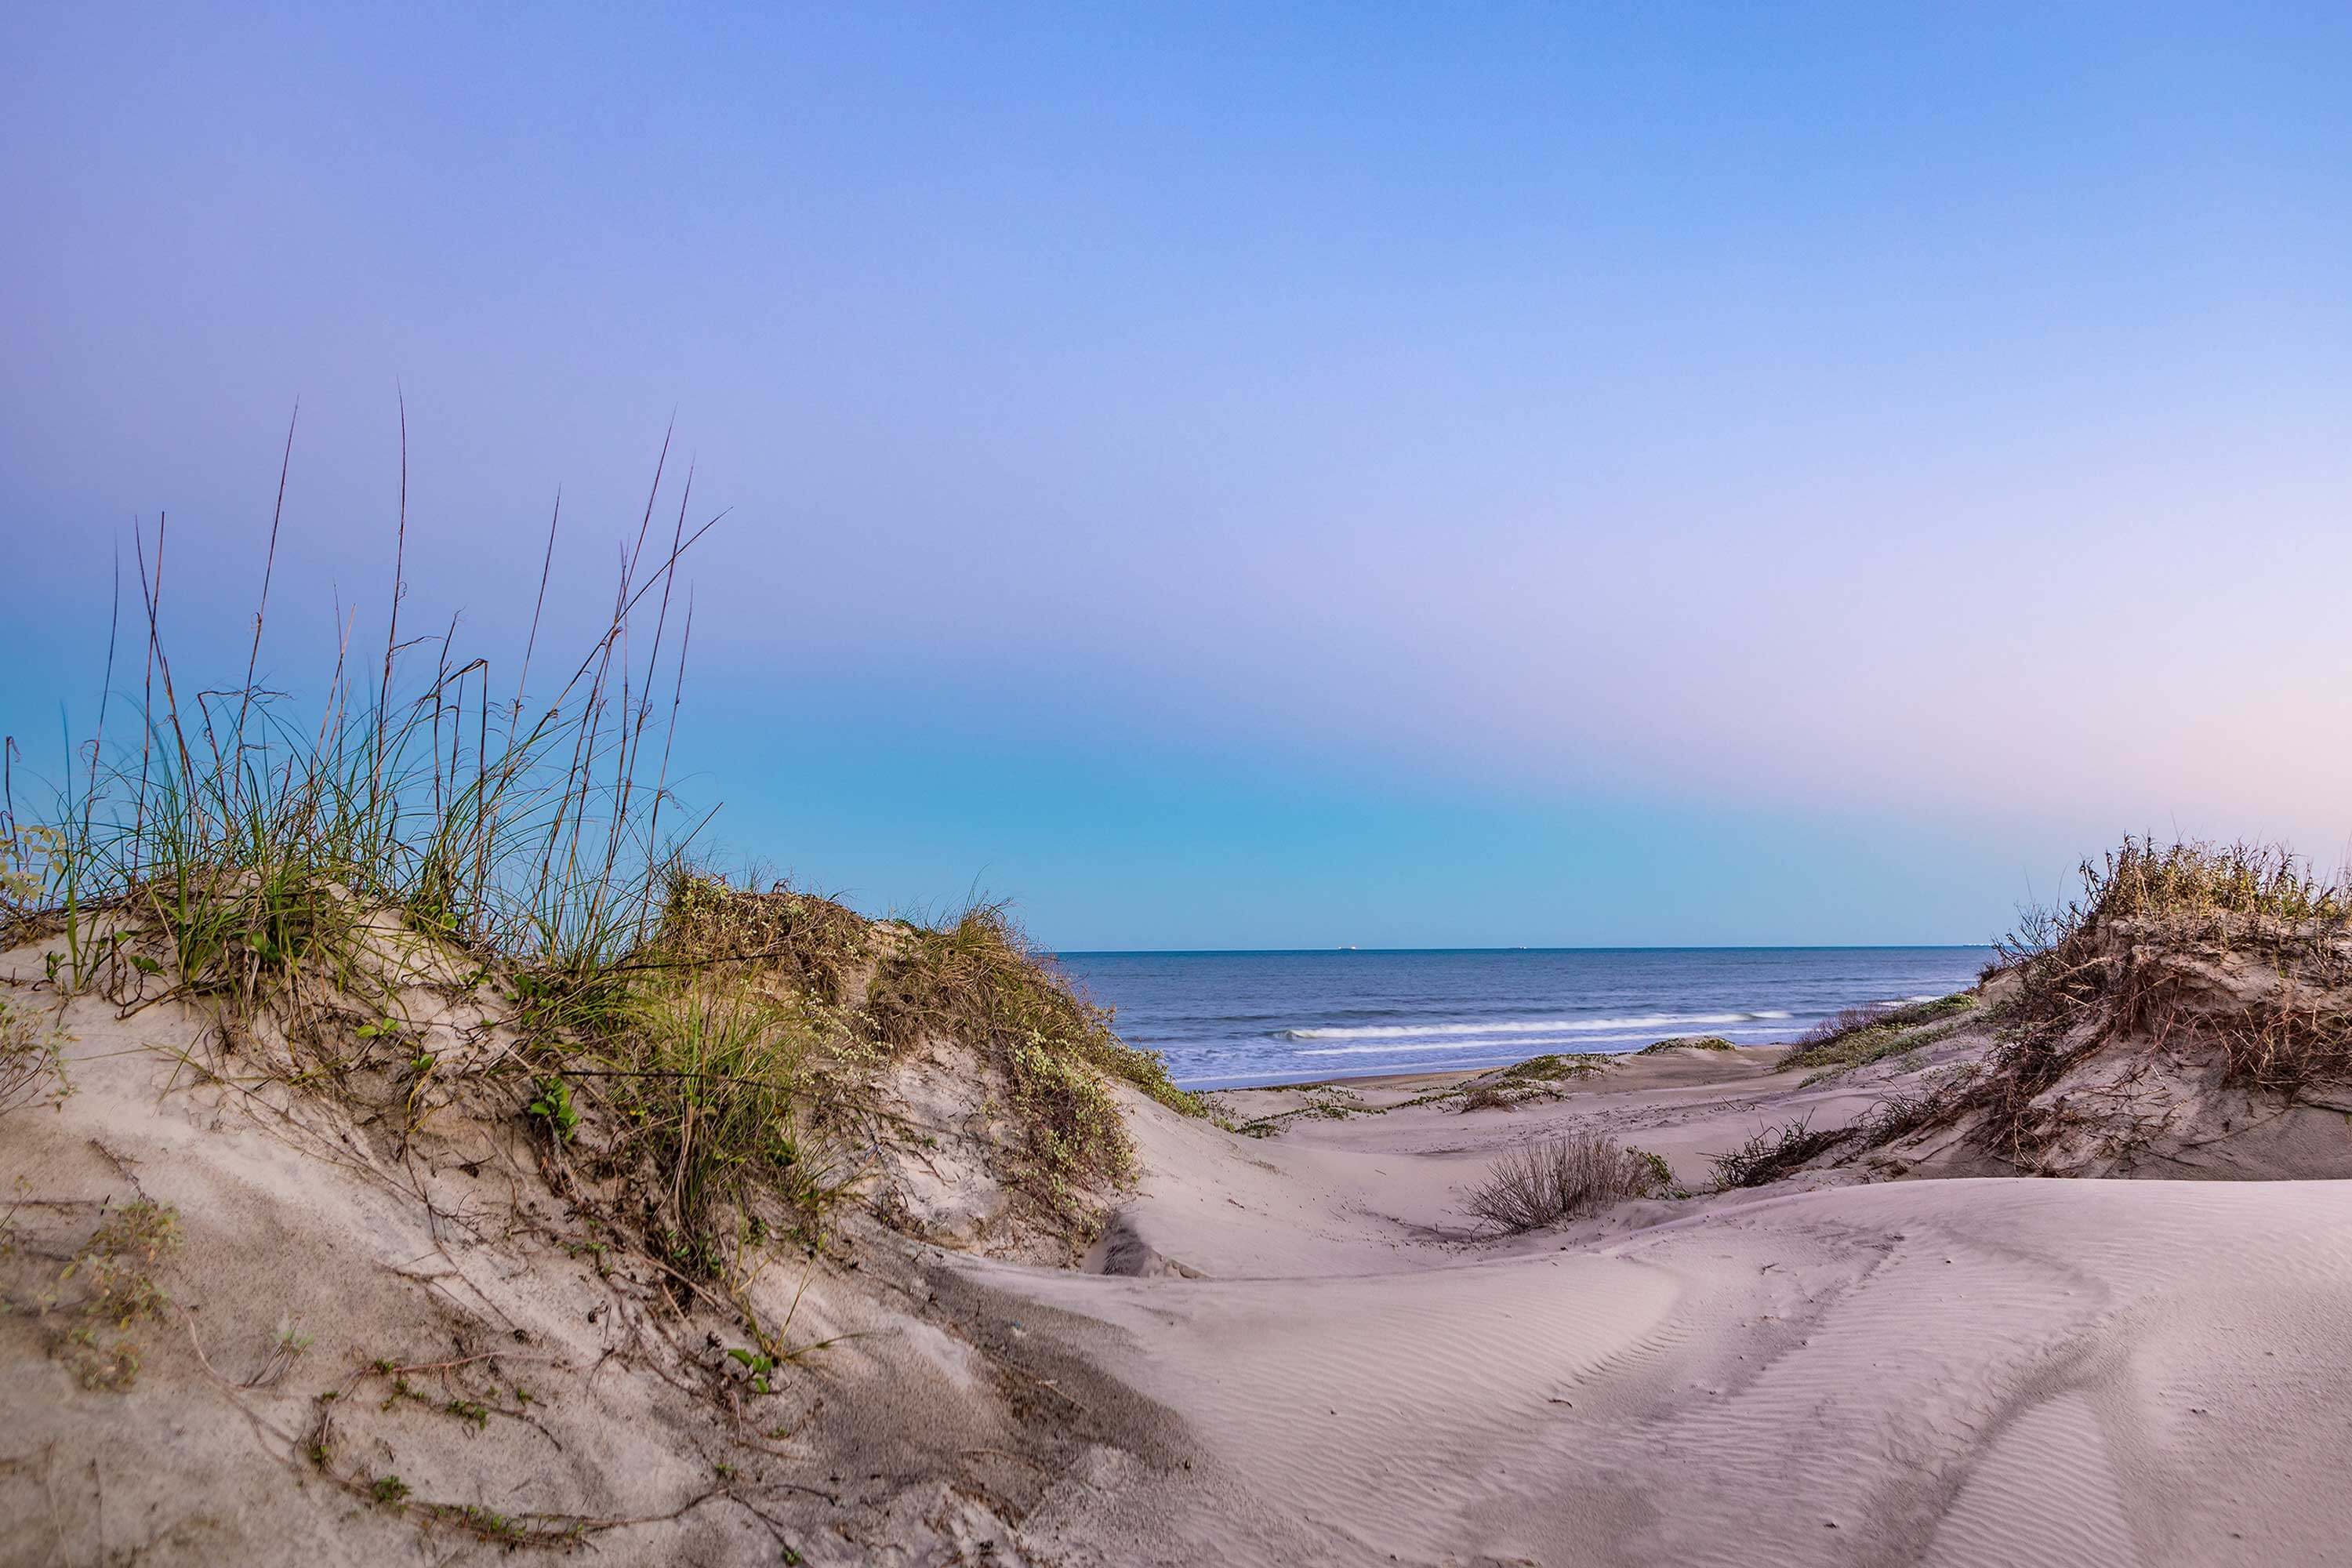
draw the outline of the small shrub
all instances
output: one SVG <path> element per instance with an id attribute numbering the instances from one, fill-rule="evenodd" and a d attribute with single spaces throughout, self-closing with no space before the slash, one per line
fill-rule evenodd
<path id="1" fill-rule="evenodd" d="M 1584 1131 L 1507 1151 L 1490 1164 L 1488 1177 L 1469 1197 L 1466 1205 L 1473 1215 L 1502 1233 L 1516 1233 L 1554 1225 L 1596 1211 L 1618 1200 L 1664 1190 L 1672 1181 L 1657 1156 L 1624 1149 L 1603 1135 Z"/>
<path id="2" fill-rule="evenodd" d="M 1935 1121 L 1948 1108 L 1944 1095 L 1931 1090 L 1914 1093 L 1890 1095 L 1881 1100 L 1856 1126 L 1862 1143 L 1866 1147 L 1875 1147 L 1896 1141 Z"/>
<path id="3" fill-rule="evenodd" d="M 527 1114 L 544 1122 L 557 1142 L 569 1142 L 575 1134 L 579 1121 L 579 1112 L 573 1102 L 568 1084 L 560 1075 L 552 1075 L 541 1079 L 539 1095 L 526 1106 Z"/>
<path id="4" fill-rule="evenodd" d="M 1730 1051 L 1738 1048 L 1732 1041 L 1718 1036 L 1673 1037 L 1662 1039 L 1643 1048 L 1637 1054 L 1643 1055 L 1663 1053 L 1673 1049 L 1685 1048 L 1712 1051 Z"/>
<path id="5" fill-rule="evenodd" d="M 2352 1019 L 2316 1008 L 2276 1004 L 2249 1010 L 2241 1017 L 2204 1024 L 2201 1031 L 2217 1036 L 2223 1055 L 2225 1074 L 2229 1080 L 2294 1097 L 2311 1082 L 2352 1078 Z"/>
<path id="6" fill-rule="evenodd" d="M 68 1333 L 62 1360 L 79 1387 L 90 1392 L 123 1393 L 134 1386 L 142 1365 L 142 1348 L 128 1335 L 102 1335 L 85 1325 Z"/>
<path id="7" fill-rule="evenodd" d="M 1809 1117 L 1759 1131 L 1738 1149 L 1715 1157 L 1717 1184 L 1723 1190 L 1765 1185 L 1846 1140 L 1846 1131 L 1811 1129 Z"/>

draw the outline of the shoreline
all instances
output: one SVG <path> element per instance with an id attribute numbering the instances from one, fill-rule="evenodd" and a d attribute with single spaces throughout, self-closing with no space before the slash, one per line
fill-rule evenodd
<path id="1" fill-rule="evenodd" d="M 1612 1062 L 1643 1056 L 1654 1048 L 1654 1045 L 1627 1051 L 1542 1053 L 1480 1066 L 1377 1072 L 1360 1076 L 1347 1075 L 1223 1085 L 1179 1081 L 1179 1087 L 1198 1094 L 1216 1096 L 1320 1089 L 1382 1089 L 1473 1079 L 1514 1068 L 1546 1056 L 1591 1057 Z M 1775 1053 L 1774 1059 L 1795 1047 L 1796 1040 L 1760 1045 L 1732 1047 L 1729 1053 Z"/>

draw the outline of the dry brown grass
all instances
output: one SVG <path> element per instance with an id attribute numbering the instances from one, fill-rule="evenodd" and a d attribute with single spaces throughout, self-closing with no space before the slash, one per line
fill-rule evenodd
<path id="1" fill-rule="evenodd" d="M 1806 1117 L 1792 1121 L 1760 1130 L 1740 1147 L 1715 1157 L 1717 1186 L 1725 1190 L 1763 1185 L 1794 1171 L 1848 1139 L 1848 1131 L 1813 1129 Z"/>
<path id="2" fill-rule="evenodd" d="M 2082 890 L 2064 904 L 2023 910 L 2018 928 L 2000 943 L 2000 967 L 2014 974 L 2015 996 L 2005 1011 L 2005 1043 L 1967 1096 L 1968 1109 L 1982 1110 L 1986 1145 L 2021 1169 L 2034 1169 L 2043 1152 L 2091 1111 L 2042 1100 L 2079 1063 L 2109 1048 L 2189 1047 L 2212 1053 L 2226 1082 L 2293 1098 L 2314 1081 L 2352 1076 L 2352 1017 L 2334 1000 L 2352 981 L 2345 938 L 2352 931 L 2352 893 L 2282 847 L 2251 844 L 2156 843 L 2128 837 L 2120 849 L 2081 867 Z M 2231 992 L 2232 976 L 2268 976 L 2273 984 Z M 2115 1131 L 2111 1142 L 2129 1146 L 2146 1129 Z"/>
<path id="3" fill-rule="evenodd" d="M 2352 922 L 2352 894 L 2342 883 L 2317 876 L 2307 860 L 2281 846 L 2240 842 L 2224 846 L 2184 840 L 2160 848 L 2150 839 L 2126 837 L 2121 848 L 2080 867 L 2083 893 L 2063 905 L 2023 910 L 2019 929 L 1998 944 L 2006 959 L 2033 958 L 2098 925 L 2122 919 L 2154 919 L 2195 924 L 2234 919 L 2270 921 L 2298 927 L 2316 921 L 2338 931 Z"/>
<path id="4" fill-rule="evenodd" d="M 1488 1177 L 1469 1197 L 1465 1205 L 1473 1215 L 1500 1232 L 1514 1233 L 1551 1226 L 1594 1212 L 1621 1199 L 1663 1192 L 1670 1181 L 1658 1157 L 1624 1148 L 1602 1134 L 1582 1131 L 1507 1151 L 1490 1164 Z"/>
<path id="5" fill-rule="evenodd" d="M 2317 1006 L 2283 1002 L 2252 1011 L 2218 1035 L 2228 1074 L 2235 1081 L 2293 1098 L 2310 1083 L 2352 1078 L 2352 1017 Z"/>

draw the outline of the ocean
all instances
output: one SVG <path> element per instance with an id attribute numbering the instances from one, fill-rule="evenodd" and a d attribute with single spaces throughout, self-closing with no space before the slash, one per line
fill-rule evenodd
<path id="1" fill-rule="evenodd" d="M 1745 1045 L 1789 1040 L 1841 1008 L 1939 996 L 1970 984 L 1992 954 L 1986 947 L 1485 950 L 1199 952 L 1075 952 L 1059 955 L 1063 968 L 1094 1001 L 1114 1007 L 1118 1034 L 1129 1044 L 1163 1052 L 1176 1082 L 1192 1088 L 1233 1087 L 1416 1070 L 1489 1068 L 1548 1052 L 1625 1053 L 1670 1036 L 1716 1034 Z"/>

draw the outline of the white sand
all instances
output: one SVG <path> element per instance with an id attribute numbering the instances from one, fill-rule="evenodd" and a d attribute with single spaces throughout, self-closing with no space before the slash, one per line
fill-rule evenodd
<path id="1" fill-rule="evenodd" d="M 1154 1176 L 1129 1220 L 1137 1237 L 1210 1278 L 1094 1279 L 1022 1272 L 1016 1289 L 1123 1330 L 1110 1369 L 1186 1418 L 1208 1458 L 1180 1483 L 1066 1509 L 1062 1539 L 1110 1543 L 1108 1560 L 1169 1563 L 1929 1563 L 1937 1565 L 2323 1563 L 2352 1557 L 2352 1187 L 2335 1183 L 1920 1181 L 1711 1200 L 1668 1224 L 1473 1245 L 1433 1239 L 1423 1227 L 1464 1223 L 1451 1205 L 1476 1145 L 1599 1115 L 1605 1095 L 1544 1110 L 1464 1116 L 1427 1108 L 1345 1122 L 1303 1122 L 1327 1147 L 1232 1146 L 1207 1131 L 1150 1115 Z M 1754 1105 L 1738 1095 L 1675 1123 L 1694 1143 L 1726 1147 L 1754 1121 Z"/>
<path id="2" fill-rule="evenodd" d="M 602 1277 L 516 1124 L 445 1116 L 408 1150 L 319 1107 L 257 1108 L 230 1087 L 194 1089 L 156 1048 L 196 1049 L 196 1022 L 158 1008 L 124 1020 L 76 1003 L 73 1101 L 0 1119 L 0 1182 L 24 1184 L 0 1353 L 0 1563 L 507 1562 L 500 1546 L 393 1514 L 325 1479 L 301 1451 L 321 1393 L 359 1380 L 340 1410 L 338 1465 L 456 1504 L 648 1521 L 595 1534 L 585 1550 L 609 1563 L 772 1563 L 788 1543 L 809 1563 L 1930 1564 L 1934 1567 L 2352 1562 L 2352 1186 L 2332 1182 L 1905 1180 L 1820 1172 L 1750 1194 L 1628 1204 L 1562 1231 L 1494 1241 L 1472 1234 L 1462 1199 L 1496 1149 L 1567 1127 L 1599 1127 L 1665 1155 L 1686 1183 L 1759 1125 L 1808 1112 L 1822 1126 L 1860 1114 L 1874 1092 L 1852 1079 L 1803 1089 L 1765 1053 L 1676 1053 L 1622 1065 L 1553 1103 L 1465 1114 L 1427 1105 L 1241 1137 L 1131 1100 L 1146 1174 L 1097 1255 L 1131 1272 L 1107 1277 L 943 1251 L 866 1226 L 814 1271 L 792 1338 L 860 1333 L 792 1370 L 776 1397 L 747 1404 L 713 1318 L 665 1309 L 646 1280 Z M 128 1393 L 82 1389 L 66 1371 L 70 1314 L 37 1311 L 100 1211 L 140 1192 L 178 1209 L 187 1243 L 160 1274 L 173 1306 L 140 1330 L 146 1363 Z M 467 1365 L 414 1376 L 426 1398 L 390 1402 L 373 1358 Z M 781 1321 L 803 1276 L 784 1268 L 751 1287 L 762 1313 Z M 524 1384 L 534 1400 L 477 1428 L 442 1406 L 461 1395 L 514 1407 Z M 281 1325 L 310 1336 L 290 1373 L 268 1375 Z M 1295 1090 L 1244 1096 L 1252 1116 L 1303 1102 Z M 1428 1081 L 1365 1088 L 1367 1104 L 1406 1100 Z"/>

